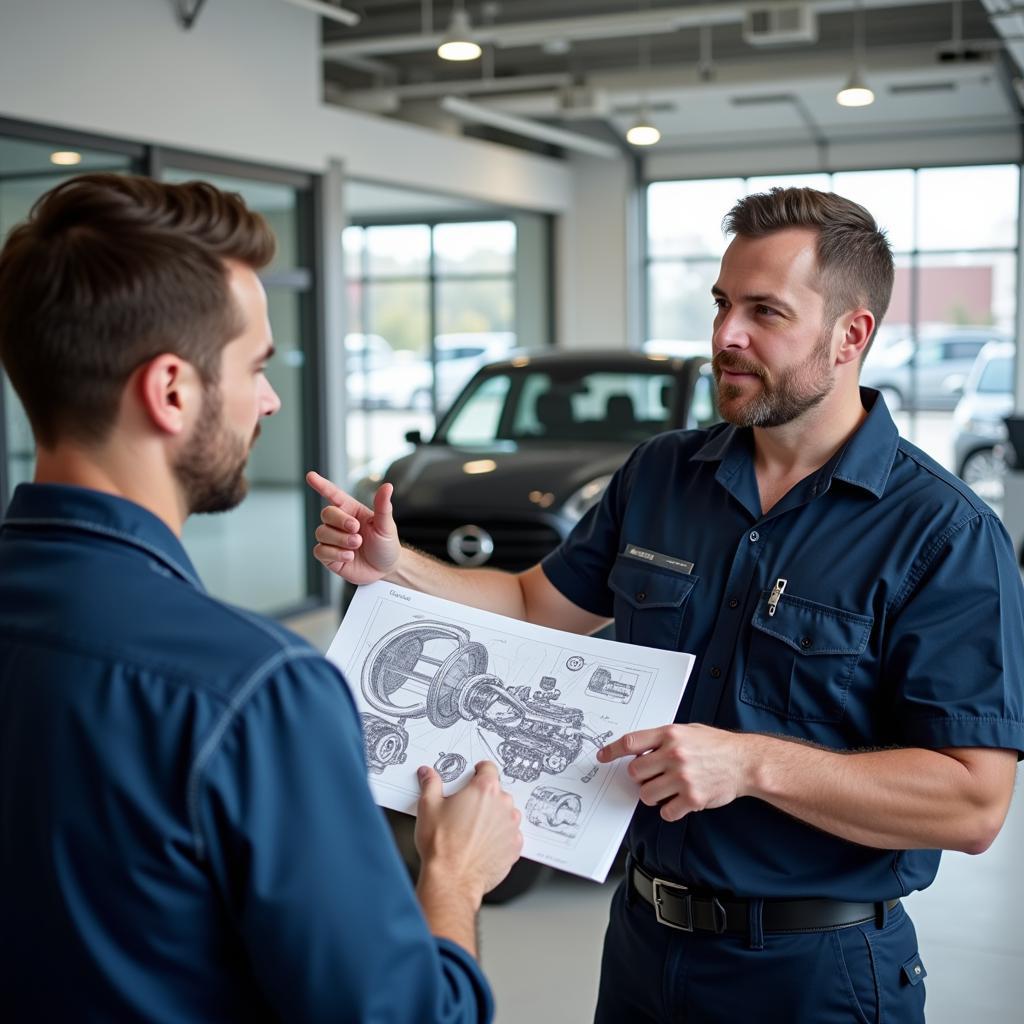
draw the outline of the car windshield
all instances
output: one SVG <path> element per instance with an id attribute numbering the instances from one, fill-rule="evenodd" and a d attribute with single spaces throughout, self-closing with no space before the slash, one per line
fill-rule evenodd
<path id="1" fill-rule="evenodd" d="M 672 410 L 676 401 L 676 380 L 671 374 L 610 369 L 586 371 L 574 368 L 523 368 L 488 374 L 477 379 L 457 403 L 447 421 L 440 426 L 436 441 L 458 445 L 485 445 L 503 441 L 571 441 L 638 442 L 670 426 Z"/>
<path id="2" fill-rule="evenodd" d="M 1013 363 L 1009 357 L 997 357 L 991 359 L 984 368 L 978 382 L 977 391 L 984 393 L 999 393 L 1012 394 L 1011 372 Z"/>

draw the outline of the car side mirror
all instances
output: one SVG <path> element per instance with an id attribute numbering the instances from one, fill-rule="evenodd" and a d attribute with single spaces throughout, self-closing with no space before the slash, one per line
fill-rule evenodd
<path id="1" fill-rule="evenodd" d="M 417 429 L 406 431 L 404 436 L 406 441 L 415 445 L 423 444 L 423 439 L 421 431 Z"/>

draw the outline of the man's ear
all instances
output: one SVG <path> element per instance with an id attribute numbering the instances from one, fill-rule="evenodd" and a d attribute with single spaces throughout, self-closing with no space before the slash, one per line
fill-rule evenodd
<path id="1" fill-rule="evenodd" d="M 840 365 L 860 360 L 865 347 L 871 338 L 875 327 L 875 319 L 872 313 L 864 307 L 843 315 L 839 320 L 839 325 L 843 328 L 843 332 L 836 358 L 836 364 Z"/>
<path id="2" fill-rule="evenodd" d="M 143 413 L 157 431 L 176 436 L 184 432 L 195 418 L 202 402 L 202 388 L 198 373 L 190 363 L 178 356 L 170 353 L 164 353 L 144 364 L 138 369 L 135 389 Z"/>

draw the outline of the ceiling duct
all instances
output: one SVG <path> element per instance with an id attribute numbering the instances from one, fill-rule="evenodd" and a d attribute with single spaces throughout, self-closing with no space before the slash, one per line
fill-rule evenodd
<path id="1" fill-rule="evenodd" d="M 766 47 L 799 43 L 814 44 L 818 38 L 817 18 L 814 9 L 808 3 L 774 3 L 748 6 L 743 20 L 742 37 L 749 45 Z"/>

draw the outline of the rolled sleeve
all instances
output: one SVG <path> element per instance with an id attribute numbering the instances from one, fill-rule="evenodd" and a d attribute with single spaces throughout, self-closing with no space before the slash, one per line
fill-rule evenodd
<path id="1" fill-rule="evenodd" d="M 387 826 L 367 787 L 361 733 L 351 698 L 340 675 L 324 660 L 310 657 L 281 666 L 238 710 L 204 773 L 199 814 L 208 856 L 251 963 L 253 975 L 281 1019 L 309 1022 L 370 1021 L 464 1024 L 489 1021 L 494 1013 L 490 989 L 474 959 L 456 944 L 431 936 Z"/>
<path id="2" fill-rule="evenodd" d="M 541 562 L 542 568 L 549 581 L 570 601 L 593 614 L 608 618 L 613 612 L 613 596 L 607 582 L 611 568 L 619 552 L 622 514 L 640 447 L 635 451 L 621 468 L 615 472 L 599 502 L 586 513 L 565 541 Z"/>
<path id="3" fill-rule="evenodd" d="M 987 747 L 1013 749 L 1024 754 L 1024 605 L 1021 579 L 1007 532 L 993 514 L 976 515 L 948 530 L 927 549 L 904 590 L 905 602 L 892 618 L 886 674 L 896 687 L 900 739 L 908 745 L 930 748 L 957 747 Z"/>

